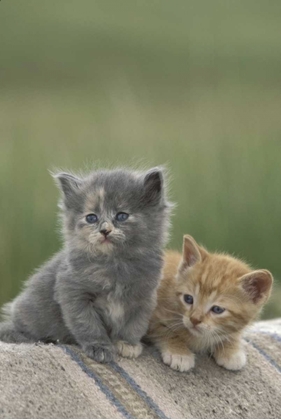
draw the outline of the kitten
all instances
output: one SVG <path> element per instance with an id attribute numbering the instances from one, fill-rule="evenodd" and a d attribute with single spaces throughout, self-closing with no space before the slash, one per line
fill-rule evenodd
<path id="1" fill-rule="evenodd" d="M 208 351 L 212 354 L 218 365 L 231 370 L 239 370 L 245 365 L 246 359 L 241 340 L 243 331 L 256 317 L 264 304 L 270 296 L 273 279 L 271 273 L 266 270 L 260 270 L 252 271 L 250 267 L 243 262 L 225 254 L 211 254 L 205 249 L 199 246 L 190 235 L 184 236 L 183 255 L 172 251 L 166 253 L 165 260 L 164 275 L 158 290 L 158 305 L 154 312 L 150 322 L 148 337 L 160 350 L 163 362 L 175 370 L 187 371 L 195 366 L 194 352 Z"/>
<path id="2" fill-rule="evenodd" d="M 65 173 L 60 173 L 54 176 L 62 192 L 62 201 L 61 206 L 65 244 L 61 252 L 57 254 L 29 279 L 22 293 L 11 303 L 3 307 L 7 320 L 0 324 L 0 340 L 8 342 L 55 342 L 79 344 L 87 355 L 99 362 L 107 362 L 113 359 L 116 351 L 126 357 L 137 357 L 142 351 L 140 340 L 147 330 L 150 316 L 156 305 L 156 288 L 160 279 L 163 262 L 162 248 L 166 241 L 169 222 L 170 205 L 166 198 L 163 171 L 157 167 L 147 172 L 135 172 L 121 169 L 96 171 L 83 178 Z"/>

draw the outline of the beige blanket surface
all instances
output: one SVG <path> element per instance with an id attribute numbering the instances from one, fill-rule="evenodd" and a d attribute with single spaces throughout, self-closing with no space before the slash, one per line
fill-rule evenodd
<path id="1" fill-rule="evenodd" d="M 0 418 L 7 418 L 281 418 L 281 319 L 272 321 L 256 323 L 245 335 L 245 345 L 248 357 L 248 364 L 241 372 L 230 372 L 216 365 L 214 361 L 207 356 L 198 356 L 196 366 L 192 371 L 184 373 L 175 372 L 162 363 L 157 352 L 147 347 L 138 360 L 119 359 L 116 363 L 105 365 L 98 364 L 86 357 L 77 347 L 36 344 L 7 344 L 0 342 Z"/>

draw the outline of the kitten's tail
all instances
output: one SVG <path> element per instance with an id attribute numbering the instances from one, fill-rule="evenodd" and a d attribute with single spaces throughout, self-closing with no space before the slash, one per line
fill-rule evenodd
<path id="1" fill-rule="evenodd" d="M 1 310 L 1 317 L 3 320 L 3 322 L 0 322 L 0 341 L 1 341 L 8 343 L 25 343 L 35 341 L 30 338 L 27 337 L 27 336 L 17 329 L 14 323 L 11 318 L 13 313 L 14 301 L 13 301 L 4 305 L 2 309 Z"/>
<path id="2" fill-rule="evenodd" d="M 0 323 L 0 341 L 2 341 L 8 343 L 23 343 L 32 342 L 32 340 L 16 329 L 14 323 L 10 320 L 8 320 Z"/>
<path id="3" fill-rule="evenodd" d="M 9 302 L 4 305 L 1 310 L 1 318 L 5 320 L 9 320 L 11 317 L 13 309 L 13 302 Z"/>

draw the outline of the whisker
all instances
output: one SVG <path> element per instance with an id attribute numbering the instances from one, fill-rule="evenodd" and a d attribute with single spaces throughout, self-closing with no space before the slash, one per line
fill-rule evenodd
<path id="1" fill-rule="evenodd" d="M 182 313 L 171 310 L 168 308 L 164 307 L 162 308 L 166 310 L 164 311 L 167 311 L 173 313 L 177 315 L 182 316 Z"/>

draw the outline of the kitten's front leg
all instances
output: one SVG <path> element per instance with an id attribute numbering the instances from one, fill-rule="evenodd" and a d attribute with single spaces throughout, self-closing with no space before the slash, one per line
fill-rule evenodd
<path id="1" fill-rule="evenodd" d="M 160 351 L 163 362 L 169 366 L 173 369 L 181 372 L 188 371 L 195 366 L 195 356 L 190 350 L 185 340 L 181 338 L 179 329 L 178 335 L 172 331 L 166 326 L 157 322 L 157 326 L 154 324 L 153 328 L 149 332 L 148 337 L 156 346 Z M 187 334 L 185 329 L 183 332 L 183 337 Z"/>
<path id="2" fill-rule="evenodd" d="M 122 328 L 118 332 L 116 339 L 116 347 L 119 354 L 124 357 L 132 358 L 136 358 L 142 353 L 143 347 L 140 341 L 146 333 L 148 328 L 149 318 L 151 314 L 151 308 L 154 307 L 154 301 L 146 301 L 144 305 L 137 308 L 131 313 L 129 318 Z"/>
<path id="3" fill-rule="evenodd" d="M 67 323 L 76 340 L 88 357 L 92 358 L 98 362 L 105 363 L 112 361 L 115 355 L 115 349 L 101 321 L 100 317 L 89 304 L 84 310 L 80 312 L 78 323 L 77 318 L 68 313 L 67 315 L 64 309 L 64 317 L 68 319 Z"/>
<path id="4" fill-rule="evenodd" d="M 57 295 L 58 301 L 61 307 L 63 318 L 65 323 L 77 342 L 88 356 L 98 362 L 104 363 L 112 361 L 114 359 L 115 349 L 111 341 L 100 317 L 96 311 L 91 300 L 76 291 L 76 293 L 69 292 L 69 289 L 63 288 Z"/>
<path id="5" fill-rule="evenodd" d="M 243 349 L 241 339 L 240 337 L 236 337 L 230 341 L 228 341 L 217 347 L 214 352 L 214 357 L 218 365 L 223 367 L 229 370 L 234 370 L 234 371 L 242 369 L 246 363 L 246 355 Z"/>

